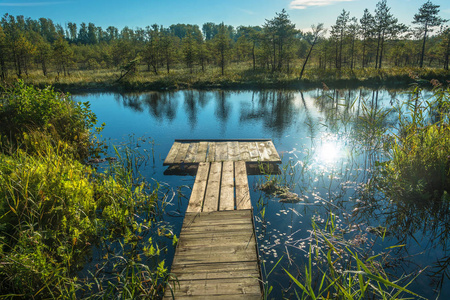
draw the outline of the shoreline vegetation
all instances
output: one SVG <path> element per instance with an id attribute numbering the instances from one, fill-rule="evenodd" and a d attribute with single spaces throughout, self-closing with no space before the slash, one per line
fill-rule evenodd
<path id="1" fill-rule="evenodd" d="M 374 69 L 370 68 L 349 70 L 308 70 L 301 80 L 293 74 L 261 72 L 245 69 L 241 66 L 237 65 L 224 75 L 221 75 L 219 70 L 212 69 L 203 73 L 197 72 L 192 74 L 183 70 L 174 71 L 169 74 L 156 75 L 143 71 L 139 71 L 120 80 L 121 72 L 110 70 L 86 71 L 78 71 L 66 77 L 55 77 L 33 74 L 23 79 L 25 83 L 43 89 L 50 85 L 57 90 L 74 93 L 105 91 L 117 92 L 136 91 L 143 92 L 188 89 L 243 89 L 271 89 L 275 88 L 292 89 L 310 89 L 326 87 L 335 88 L 356 88 L 360 87 L 373 88 L 385 87 L 390 88 L 401 88 L 413 84 L 418 84 L 426 88 L 432 88 L 431 80 L 437 80 L 446 86 L 450 80 L 450 72 L 442 69 L 428 68 L 398 68 Z M 9 79 L 9 83 L 15 79 Z"/>
<path id="2" fill-rule="evenodd" d="M 166 267 L 164 257 L 169 248 L 176 244 L 176 237 L 168 227 L 159 223 L 171 194 L 170 188 L 160 183 L 152 183 L 141 176 L 137 169 L 151 158 L 138 152 L 133 144 L 114 147 L 115 157 L 101 168 L 88 163 L 91 158 L 106 155 L 105 144 L 97 138 L 104 126 L 95 127 L 97 120 L 88 103 L 76 103 L 67 94 L 55 92 L 51 86 L 41 90 L 19 81 L 10 88 L 1 87 L 0 100 L 0 292 L 2 298 L 15 299 L 98 299 L 117 298 L 126 299 L 162 297 L 167 281 L 173 280 Z M 147 142 L 140 138 L 139 143 Z"/>

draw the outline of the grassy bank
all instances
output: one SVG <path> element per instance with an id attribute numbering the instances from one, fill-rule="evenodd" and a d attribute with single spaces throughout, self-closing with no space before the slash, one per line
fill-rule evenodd
<path id="1" fill-rule="evenodd" d="M 162 72 L 157 75 L 146 70 L 143 66 L 136 72 L 119 79 L 125 72 L 117 70 L 76 71 L 65 77 L 53 75 L 45 76 L 37 72 L 32 73 L 23 80 L 27 83 L 42 88 L 50 84 L 59 90 L 75 92 L 82 91 L 108 90 L 113 91 L 144 91 L 174 89 L 211 89 L 215 88 L 236 89 L 285 88 L 291 89 L 310 88 L 322 87 L 324 83 L 330 87 L 377 87 L 381 86 L 392 87 L 404 86 L 415 82 L 419 79 L 426 80 L 436 79 L 444 83 L 450 79 L 449 71 L 431 68 L 396 68 L 376 69 L 370 68 L 349 70 L 351 69 L 335 70 L 311 69 L 306 72 L 301 80 L 297 78 L 299 73 L 295 68 L 289 73 L 281 73 L 264 70 L 253 70 L 250 66 L 242 64 L 233 64 L 228 67 L 225 75 L 221 75 L 220 68 L 208 68 L 204 71 L 196 70 L 192 73 L 188 70 L 181 67 L 171 70 L 169 74 Z"/>
<path id="2" fill-rule="evenodd" d="M 85 163 L 92 157 L 103 155 L 103 146 L 95 138 L 94 133 L 102 128 L 95 128 L 96 120 L 87 103 L 76 103 L 67 95 L 54 92 L 51 88 L 39 90 L 19 82 L 12 87 L 3 90 L 0 99 L 0 296 L 11 299 L 78 298 L 113 298 L 128 299 L 141 297 L 154 298 L 162 295 L 166 281 L 170 278 L 161 255 L 166 247 L 172 247 L 172 234 L 167 229 L 155 224 L 162 212 L 165 203 L 160 200 L 165 189 L 158 184 L 151 184 L 137 174 L 136 165 L 146 158 L 126 147 L 116 151 L 116 156 L 103 172 Z M 102 253 L 94 262 L 90 261 L 94 254 Z"/>

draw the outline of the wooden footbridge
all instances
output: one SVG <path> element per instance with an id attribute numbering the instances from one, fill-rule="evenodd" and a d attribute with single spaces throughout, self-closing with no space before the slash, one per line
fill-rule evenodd
<path id="1" fill-rule="evenodd" d="M 176 140 L 163 164 L 183 174 L 195 171 L 196 176 L 171 270 L 177 276 L 178 282 L 173 287 L 173 292 L 167 288 L 164 299 L 254 299 L 261 299 L 261 276 L 247 175 L 252 165 L 258 167 L 258 162 L 270 165 L 281 163 L 280 158 L 271 140 Z"/>

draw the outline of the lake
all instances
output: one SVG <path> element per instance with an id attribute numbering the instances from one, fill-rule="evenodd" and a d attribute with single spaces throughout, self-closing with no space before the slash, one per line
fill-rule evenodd
<path id="1" fill-rule="evenodd" d="M 271 138 L 283 161 L 281 181 L 299 196 L 300 202 L 287 203 L 258 189 L 267 176 L 248 176 L 263 273 L 267 273 L 281 260 L 267 279 L 274 289 L 270 296 L 276 298 L 294 298 L 294 287 L 283 269 L 288 269 L 295 277 L 298 269 L 303 270 L 307 257 L 309 239 L 312 235 L 312 219 L 319 227 L 332 217 L 337 229 L 346 231 L 345 237 L 352 245 L 361 247 L 361 252 L 368 256 L 380 253 L 388 254 L 384 268 L 392 280 L 405 274 L 420 274 L 408 288 L 426 298 L 450 298 L 450 289 L 447 278 L 450 259 L 446 235 L 447 219 L 437 218 L 437 212 L 415 213 L 414 209 L 395 209 L 379 195 L 367 195 L 366 187 L 370 183 L 374 165 L 386 158 L 376 133 L 385 129 L 394 134 L 398 115 L 391 109 L 410 99 L 410 95 L 405 91 L 357 89 L 351 90 L 330 90 L 326 88 L 304 91 L 265 90 L 261 91 L 201 91 L 191 90 L 171 92 L 127 93 L 106 93 L 78 94 L 73 97 L 78 101 L 88 101 L 100 124 L 107 124 L 101 135 L 111 146 L 132 140 L 135 147 L 152 155 L 154 162 L 140 170 L 146 177 L 169 185 L 176 195 L 167 207 L 164 219 L 178 236 L 181 229 L 182 220 L 194 181 L 194 176 L 164 175 L 163 161 L 175 139 L 246 139 Z M 167 255 L 169 264 L 173 255 L 172 250 Z M 375 228 L 386 228 L 382 235 Z M 423 92 L 427 98 L 431 92 Z"/>

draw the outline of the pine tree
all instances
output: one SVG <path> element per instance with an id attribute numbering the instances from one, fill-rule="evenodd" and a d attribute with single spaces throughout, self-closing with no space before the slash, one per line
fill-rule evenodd
<path id="1" fill-rule="evenodd" d="M 439 26 L 448 20 L 441 19 L 438 15 L 440 6 L 432 4 L 432 2 L 428 0 L 427 2 L 422 5 L 419 9 L 419 13 L 414 15 L 414 19 L 413 24 L 419 24 L 419 29 L 423 34 L 423 39 L 421 55 L 420 60 L 420 66 L 422 69 L 423 64 L 427 34 L 428 32 L 432 32 L 432 27 Z"/>

